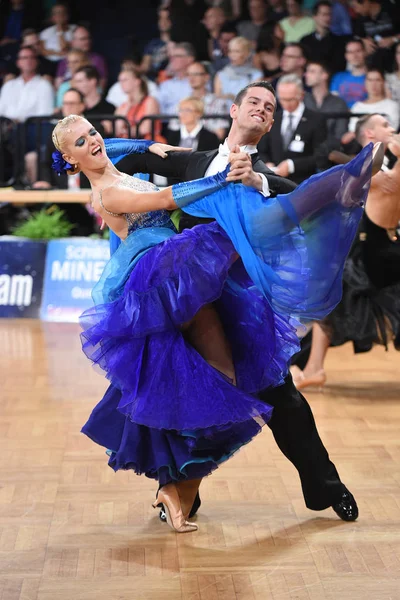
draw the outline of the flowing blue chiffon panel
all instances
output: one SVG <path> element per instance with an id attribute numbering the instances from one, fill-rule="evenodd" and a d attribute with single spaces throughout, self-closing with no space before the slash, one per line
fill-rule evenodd
<path id="1" fill-rule="evenodd" d="M 214 218 L 228 234 L 240 256 L 251 279 L 278 312 L 300 319 L 304 324 L 311 320 L 320 319 L 329 314 L 340 300 L 342 291 L 342 276 L 345 260 L 357 230 L 370 185 L 373 144 L 366 147 L 349 163 L 313 176 L 289 194 L 266 199 L 259 193 L 240 184 L 231 184 L 224 190 L 205 197 L 183 208 L 185 212 L 194 216 Z"/>
<path id="2" fill-rule="evenodd" d="M 121 400 L 121 391 L 110 385 L 102 400 L 95 408 L 82 430 L 93 441 L 109 449 L 109 466 L 116 471 L 122 469 L 132 469 L 136 472 L 158 480 L 161 485 L 167 484 L 172 480 L 192 479 L 207 476 L 240 448 L 261 431 L 261 425 L 257 420 L 251 419 L 244 423 L 238 424 L 224 430 L 199 430 L 191 432 L 179 432 L 156 428 L 150 428 L 133 422 L 117 409 Z M 268 410 L 266 406 L 266 418 L 268 418 Z"/>

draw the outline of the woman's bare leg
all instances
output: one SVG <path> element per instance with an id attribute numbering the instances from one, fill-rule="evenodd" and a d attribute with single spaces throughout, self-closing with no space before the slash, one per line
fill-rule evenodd
<path id="1" fill-rule="evenodd" d="M 303 372 L 305 377 L 311 376 L 320 371 L 324 371 L 324 364 L 327 352 L 330 345 L 330 340 L 328 336 L 319 324 L 317 322 L 313 325 L 311 349 L 309 358 Z"/>

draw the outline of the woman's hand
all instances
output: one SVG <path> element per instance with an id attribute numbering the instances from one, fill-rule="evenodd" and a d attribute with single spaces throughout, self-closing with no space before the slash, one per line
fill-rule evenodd
<path id="1" fill-rule="evenodd" d="M 183 152 L 192 151 L 192 148 L 188 148 L 176 146 L 174 146 L 167 144 L 159 143 L 155 143 L 148 147 L 150 153 L 151 152 L 163 158 L 167 158 L 167 152 L 172 151 L 181 151 Z"/>

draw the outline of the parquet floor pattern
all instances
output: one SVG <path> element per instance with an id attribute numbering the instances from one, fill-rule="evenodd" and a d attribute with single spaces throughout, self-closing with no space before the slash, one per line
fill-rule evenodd
<path id="1" fill-rule="evenodd" d="M 0 325 L 0 600 L 400 600 L 400 355 L 378 348 L 366 355 L 353 356 L 350 346 L 333 350 L 328 361 L 329 384 L 323 393 L 308 393 L 322 437 L 344 480 L 355 494 L 360 508 L 359 522 L 344 523 L 330 510 L 314 513 L 305 508 L 296 471 L 279 452 L 268 429 L 203 483 L 198 533 L 177 535 L 159 521 L 151 506 L 155 489 L 153 482 L 126 472 L 116 474 L 107 466 L 105 452 L 80 433 L 80 428 L 107 385 L 105 380 L 93 371 L 80 350 L 77 326 L 26 320 L 1 320 Z"/>

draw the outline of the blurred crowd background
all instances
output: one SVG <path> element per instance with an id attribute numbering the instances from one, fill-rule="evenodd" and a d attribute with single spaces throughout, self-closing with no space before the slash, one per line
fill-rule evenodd
<path id="1" fill-rule="evenodd" d="M 137 2 L 129 0 L 94 0 L 59 2 L 48 0 L 9 0 L 0 2 L 0 185 L 22 189 L 79 188 L 89 185 L 83 176 L 56 177 L 50 168 L 52 148 L 50 133 L 57 119 L 70 114 L 84 114 L 105 136 L 146 138 L 201 150 L 212 150 L 223 142 L 230 123 L 229 111 L 235 94 L 251 81 L 269 80 L 277 90 L 278 106 L 274 127 L 259 144 L 260 157 L 276 172 L 298 183 L 333 164 L 335 153 L 356 154 L 359 148 L 355 135 L 356 121 L 364 114 L 378 113 L 384 117 L 383 122 L 399 131 L 400 111 L 400 11 L 396 0 L 176 0 Z M 75 216 L 73 234 L 88 235 L 95 230 L 96 224 L 91 214 Z M 9 215 L 2 205 L 3 216 L 0 233 L 8 233 L 16 214 Z"/>

